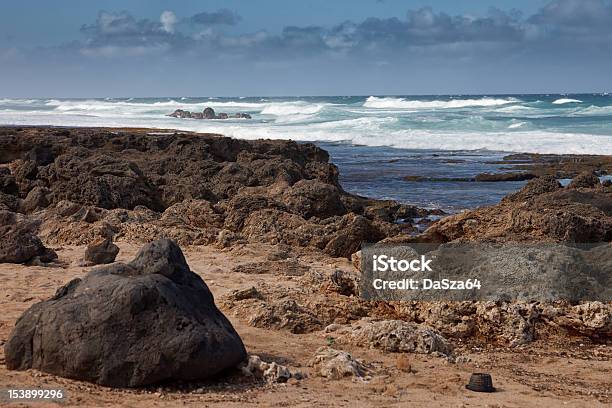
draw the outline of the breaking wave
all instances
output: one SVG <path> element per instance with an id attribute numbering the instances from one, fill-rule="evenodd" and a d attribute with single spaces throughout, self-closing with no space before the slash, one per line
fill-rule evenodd
<path id="1" fill-rule="evenodd" d="M 559 105 L 571 103 L 582 103 L 583 101 L 577 99 L 565 98 L 561 98 L 552 102 L 552 104 Z"/>
<path id="2" fill-rule="evenodd" d="M 417 100 L 409 100 L 401 98 L 387 97 L 382 97 L 369 96 L 363 104 L 364 107 L 380 109 L 387 109 L 391 108 L 400 109 L 452 109 L 470 107 L 485 107 L 505 105 L 519 102 L 521 101 L 513 98 L 507 99 L 490 98 L 468 99 L 434 100 L 429 101 Z"/>

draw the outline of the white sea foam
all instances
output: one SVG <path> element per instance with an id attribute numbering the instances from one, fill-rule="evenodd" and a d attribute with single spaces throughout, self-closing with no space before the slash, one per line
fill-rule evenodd
<path id="1" fill-rule="evenodd" d="M 265 104 L 262 109 L 260 113 L 266 115 L 270 115 L 281 116 L 298 114 L 301 115 L 311 115 L 320 112 L 327 104 L 314 104 L 302 102 L 288 102 L 284 103 L 273 103 Z"/>
<path id="2" fill-rule="evenodd" d="M 561 98 L 552 102 L 553 104 L 558 105 L 572 103 L 582 103 L 583 101 L 577 99 L 565 98 Z"/>
<path id="3" fill-rule="evenodd" d="M 31 125 L 131 127 L 143 127 L 217 133 L 245 139 L 263 138 L 320 141 L 342 141 L 371 146 L 387 146 L 416 149 L 464 150 L 485 149 L 500 151 L 546 153 L 612 154 L 612 137 L 609 120 L 603 116 L 612 115 L 612 106 L 578 105 L 568 108 L 549 104 L 535 107 L 538 102 L 529 101 L 525 102 L 512 98 L 494 98 L 437 100 L 430 101 L 371 97 L 366 100 L 352 98 L 345 103 L 339 102 L 339 98 L 310 100 L 306 99 L 192 99 L 177 99 L 110 99 L 70 100 L 48 99 L 32 100 L 0 99 L 0 124 Z M 252 114 L 253 120 L 230 119 L 221 121 L 209 121 L 169 118 L 167 114 L 178 108 L 194 111 L 202 111 L 207 105 L 219 112 L 245 111 Z M 577 128 L 565 128 L 555 120 L 550 127 L 546 127 L 547 116 L 558 118 L 560 114 L 567 118 L 590 116 L 600 118 L 590 127 L 580 126 L 581 134 L 575 133 Z M 534 118 L 538 119 L 538 131 L 529 125 Z M 461 111 L 451 108 L 462 107 Z"/>
<path id="4" fill-rule="evenodd" d="M 520 102 L 519 100 L 513 98 L 505 99 L 493 98 L 465 99 L 437 100 L 426 101 L 420 100 L 407 100 L 403 98 L 386 97 L 382 97 L 369 96 L 363 105 L 364 107 L 380 109 L 451 109 L 469 107 L 480 107 L 497 106 Z"/>

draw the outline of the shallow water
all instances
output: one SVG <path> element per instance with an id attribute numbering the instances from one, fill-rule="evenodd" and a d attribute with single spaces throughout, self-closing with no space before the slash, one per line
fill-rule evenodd
<path id="1" fill-rule="evenodd" d="M 417 176 L 439 178 L 472 178 L 478 174 L 486 172 L 494 173 L 507 166 L 486 163 L 500 160 L 508 153 L 484 151 L 460 151 L 416 150 L 361 146 L 350 146 L 340 143 L 316 143 L 329 152 L 331 161 L 338 166 L 340 173 L 340 182 L 345 190 L 356 194 L 383 199 L 391 199 L 425 208 L 440 208 L 448 212 L 457 212 L 465 209 L 498 203 L 505 195 L 518 190 L 526 183 L 525 181 L 509 182 L 426 181 L 406 181 L 404 176 Z"/>

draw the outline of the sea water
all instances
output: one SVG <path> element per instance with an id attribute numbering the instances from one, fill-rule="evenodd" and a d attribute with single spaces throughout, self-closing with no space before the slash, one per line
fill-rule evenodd
<path id="1" fill-rule="evenodd" d="M 612 154 L 612 95 L 601 94 L 551 95 L 394 96 L 266 97 L 180 97 L 80 99 L 0 99 L 0 125 L 98 126 L 167 128 L 221 134 L 237 138 L 252 139 L 268 138 L 315 142 L 330 152 L 332 161 L 340 167 L 342 185 L 349 191 L 378 198 L 389 198 L 429 207 L 440 207 L 452 211 L 494 203 L 506 194 L 519 188 L 523 182 L 474 183 L 464 182 L 407 182 L 403 177 L 417 175 L 440 178 L 471 177 L 479 173 L 500 171 L 499 165 L 489 164 L 512 152 L 571 154 Z M 176 109 L 201 111 L 206 107 L 229 113 L 244 112 L 252 115 L 253 119 L 203 120 L 173 118 L 166 116 Z"/>

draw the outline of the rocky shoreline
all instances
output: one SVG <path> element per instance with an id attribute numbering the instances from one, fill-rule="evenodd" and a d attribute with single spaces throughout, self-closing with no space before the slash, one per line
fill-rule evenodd
<path id="1" fill-rule="evenodd" d="M 322 378 L 377 378 L 385 370 L 353 355 L 367 349 L 371 360 L 392 353 L 437 356 L 449 364 L 466 364 L 467 355 L 479 349 L 502 348 L 515 349 L 532 345 L 552 349 L 569 342 L 590 345 L 608 360 L 612 329 L 612 304 L 599 302 L 367 302 L 358 296 L 359 271 L 350 262 L 358 263 L 362 242 L 415 243 L 484 242 L 554 242 L 599 243 L 612 241 L 612 187 L 596 178 L 609 162 L 609 158 L 571 159 L 561 175 L 559 156 L 525 170 L 535 174 L 524 188 L 494 205 L 440 218 L 422 231 L 419 224 L 426 216 L 446 214 L 390 201 L 369 199 L 345 192 L 338 181 L 338 171 L 325 151 L 312 144 L 273 140 L 244 141 L 216 135 L 168 131 L 162 134 L 143 129 L 0 127 L 0 229 L 5 238 L 0 244 L 0 263 L 26 264 L 19 271 L 39 270 L 61 276 L 78 269 L 82 281 L 109 293 L 118 293 L 104 276 L 121 276 L 128 288 L 133 277 L 155 281 L 172 270 L 173 290 L 193 290 L 198 280 L 189 269 L 206 276 L 220 308 L 230 319 L 239 332 L 277 339 L 289 334 L 295 342 L 308 341 L 318 345 L 309 362 L 282 365 L 250 356 L 239 374 L 265 381 L 301 381 L 305 373 Z M 123 366 L 115 359 L 105 372 L 97 351 L 87 348 L 92 370 L 72 371 L 62 368 L 72 357 L 68 354 L 43 352 L 52 362 L 26 360 L 15 345 L 32 333 L 32 316 L 19 320 L 24 332 L 11 340 L 4 356 L 10 368 L 35 368 L 52 373 L 117 386 L 148 385 L 160 379 L 178 380 L 208 377 L 200 373 L 190 378 L 191 366 L 169 367 L 164 378 L 155 365 Z M 54 308 L 83 309 L 79 286 L 62 277 L 64 286 L 49 303 L 39 303 L 55 317 Z M 125 258 L 124 254 L 146 244 L 164 247 L 159 256 Z M 193 326 L 192 318 L 200 322 L 185 305 L 177 308 L 184 315 L 179 330 Z M 0 325 L 3 343 L 8 338 L 14 319 Z M 574 180 L 564 188 L 553 176 L 567 176 L 570 169 Z M 187 265 L 178 246 L 195 258 L 197 267 Z M 86 270 L 92 264 L 112 262 L 118 256 L 122 263 Z M 140 301 L 130 300 L 131 313 L 140 313 Z M 594 395 L 600 402 L 611 401 L 605 390 Z M 213 261 L 197 263 L 202 252 Z M 244 358 L 244 353 L 228 351 L 236 359 Z M 88 256 L 75 258 L 73 247 Z M 259 348 L 250 339 L 246 351 Z M 57 350 L 52 341 L 41 346 Z M 151 369 L 151 381 L 143 373 Z M 95 311 L 98 304 L 84 306 Z"/>

